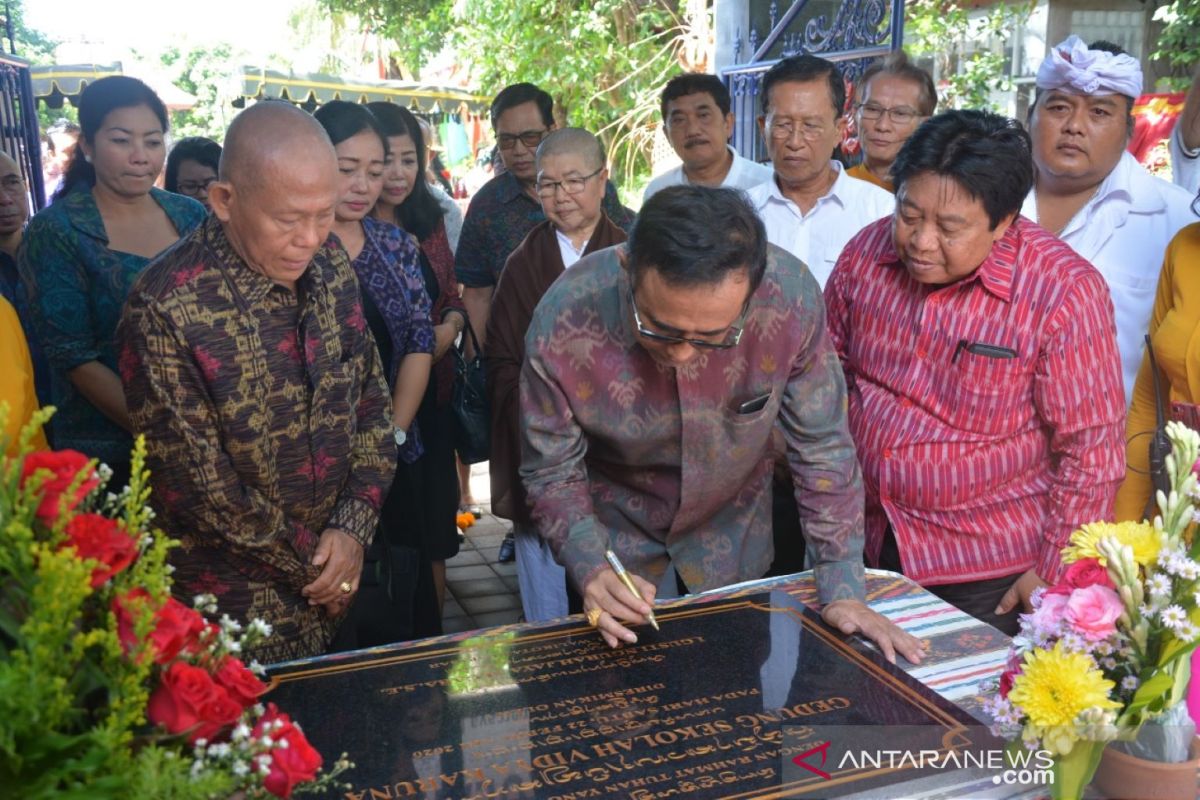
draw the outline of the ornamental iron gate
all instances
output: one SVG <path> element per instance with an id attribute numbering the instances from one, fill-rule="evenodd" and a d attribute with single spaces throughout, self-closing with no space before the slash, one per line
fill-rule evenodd
<path id="1" fill-rule="evenodd" d="M 751 0 L 749 32 L 745 38 L 738 31 L 734 48 L 735 65 L 722 69 L 721 73 L 730 90 L 735 121 L 732 144 L 741 155 L 758 162 L 766 161 L 766 151 L 757 124 L 760 108 L 761 78 L 774 64 L 786 57 L 804 54 L 815 55 L 838 63 L 848 84 L 848 101 L 859 76 L 872 61 L 902 47 L 904 0 L 796 0 L 779 16 L 777 0 L 770 0 L 769 5 Z M 748 61 L 741 62 L 743 51 L 749 55 Z M 768 31 L 760 40 L 759 30 Z"/>

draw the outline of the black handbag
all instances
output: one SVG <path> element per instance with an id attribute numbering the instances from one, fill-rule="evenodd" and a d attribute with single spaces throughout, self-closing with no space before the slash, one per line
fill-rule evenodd
<path id="1" fill-rule="evenodd" d="M 1149 359 L 1154 385 L 1156 412 L 1156 425 L 1149 444 L 1149 471 L 1155 492 L 1161 491 L 1166 494 L 1170 492 L 1171 486 L 1166 467 L 1166 458 L 1173 449 L 1165 431 L 1166 413 L 1159 372 L 1154 355 L 1150 336 L 1146 335 L 1147 358 Z M 1152 497 L 1150 505 L 1154 508 L 1155 502 Z"/>
<path id="2" fill-rule="evenodd" d="M 490 411 L 488 405 L 483 353 L 469 320 L 465 328 L 474 349 L 474 357 L 468 360 L 465 354 L 466 336 L 452 350 L 454 354 L 456 375 L 451 402 L 455 420 L 454 444 L 462 463 L 471 464 L 488 460 L 490 453 Z"/>

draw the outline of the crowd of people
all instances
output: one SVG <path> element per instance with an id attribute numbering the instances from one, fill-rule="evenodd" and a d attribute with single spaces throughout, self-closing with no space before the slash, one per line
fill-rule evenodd
<path id="1" fill-rule="evenodd" d="M 311 115 L 283 101 L 259 102 L 236 116 L 222 143 L 182 138 L 168 152 L 165 106 L 143 82 L 122 75 L 91 83 L 79 99 L 79 138 L 49 206 L 31 219 L 17 163 L 0 156 L 0 317 L 10 434 L 38 405 L 55 405 L 49 444 L 94 456 L 127 481 L 132 435 L 145 434 L 158 523 L 183 544 L 171 554 L 178 594 L 214 593 L 223 613 L 269 620 L 277 633 L 253 656 L 273 662 L 441 633 L 446 561 L 458 551 L 454 348 L 483 351 L 491 410 L 491 511 L 511 521 L 524 617 L 535 622 L 580 612 L 611 646 L 634 641 L 655 600 L 811 567 L 826 622 L 919 662 L 923 645 L 869 608 L 863 595 L 863 565 L 899 571 L 957 607 L 1012 634 L 1034 591 L 1060 577 L 1059 549 L 1081 523 L 1143 517 L 1152 496 L 1147 447 L 1157 413 L 1199 425 L 1200 362 L 1190 344 L 1200 329 L 1200 298 L 1186 267 L 1200 247 L 1200 91 L 1194 88 L 1172 140 L 1177 186 L 1150 175 L 1126 151 L 1143 77 L 1138 62 L 1115 46 L 1071 37 L 1048 53 L 1026 123 L 979 110 L 937 112 L 935 83 L 899 51 L 871 66 L 850 92 L 838 65 L 810 54 L 781 59 L 761 77 L 759 127 L 770 163 L 748 161 L 728 144 L 735 124 L 728 88 L 712 74 L 678 75 L 661 92 L 663 128 L 682 163 L 650 181 L 637 214 L 620 204 L 600 139 L 584 129 L 558 126 L 550 94 L 526 82 L 499 91 L 489 108 L 501 169 L 473 198 L 465 216 L 427 174 L 431 148 L 420 119 L 396 104 L 328 102 Z M 862 145 L 862 163 L 848 167 L 836 155 L 852 118 Z M 630 569 L 637 594 L 607 564 L 609 549 Z"/>

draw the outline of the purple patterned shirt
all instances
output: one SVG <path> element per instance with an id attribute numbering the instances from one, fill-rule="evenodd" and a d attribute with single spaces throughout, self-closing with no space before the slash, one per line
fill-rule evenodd
<path id="1" fill-rule="evenodd" d="M 522 472 L 535 524 L 579 587 L 604 565 L 604 549 L 612 547 L 630 570 L 657 584 L 671 563 L 691 592 L 761 577 L 772 561 L 772 433 L 781 430 L 822 602 L 862 597 L 863 488 L 852 440 L 847 429 L 845 384 L 827 334 L 820 288 L 800 262 L 779 248 L 770 247 L 766 275 L 749 302 L 741 344 L 729 350 L 705 352 L 683 369 L 662 367 L 638 344 L 628 300 L 628 280 L 615 247 L 584 257 L 550 288 L 536 310 L 526 340 L 527 357 L 521 377 Z M 770 399 L 761 411 L 739 415 L 739 405 L 768 393 Z"/>

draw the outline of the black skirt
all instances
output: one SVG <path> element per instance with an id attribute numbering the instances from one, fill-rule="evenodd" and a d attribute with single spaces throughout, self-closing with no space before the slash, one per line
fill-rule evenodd
<path id="1" fill-rule="evenodd" d="M 381 511 L 380 523 L 382 532 L 391 544 L 416 548 L 429 561 L 447 560 L 459 552 L 456 519 L 459 500 L 459 492 L 453 446 L 453 412 L 449 405 L 438 408 L 429 391 L 416 417 L 425 451 L 412 465 L 398 460 L 394 481 Z"/>

